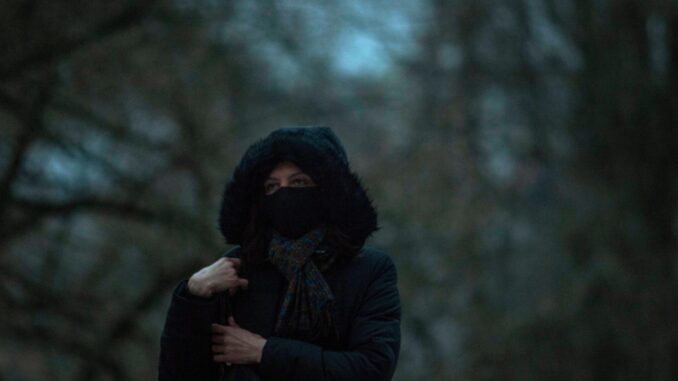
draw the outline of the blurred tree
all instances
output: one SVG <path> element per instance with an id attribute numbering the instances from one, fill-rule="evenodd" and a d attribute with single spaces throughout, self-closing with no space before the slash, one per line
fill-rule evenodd
<path id="1" fill-rule="evenodd" d="M 409 284 L 417 278 L 405 278 L 406 287 L 420 287 L 419 294 L 441 286 L 448 291 L 430 297 L 435 308 L 416 308 L 420 330 L 413 340 L 425 343 L 405 346 L 428 352 L 428 378 L 513 379 L 672 379 L 676 377 L 675 296 L 676 240 L 676 110 L 674 22 L 677 7 L 671 2 L 504 1 L 500 2 L 430 1 L 429 26 L 421 33 L 419 53 L 404 62 L 415 92 L 412 101 L 419 105 L 412 123 L 409 176 L 416 177 L 407 195 L 441 195 L 417 200 L 403 216 L 431 222 L 431 227 L 416 241 L 405 233 L 402 237 L 414 248 L 435 247 L 449 251 L 423 251 L 439 259 L 412 264 L 420 273 L 443 272 L 444 283 Z M 448 360 L 450 345 L 435 339 L 449 336 L 451 328 L 464 343 L 460 366 Z M 437 318 L 454 324 L 435 324 Z M 406 221 L 403 230 L 413 229 Z"/>
<path id="2" fill-rule="evenodd" d="M 577 23 L 568 29 L 581 55 L 582 65 L 574 77 L 580 96 L 572 122 L 571 133 L 577 148 L 572 165 L 573 177 L 585 186 L 588 213 L 568 231 L 576 248 L 580 266 L 593 268 L 590 290 L 581 307 L 582 323 L 592 334 L 591 363 L 593 375 L 598 379 L 649 379 L 666 380 L 678 377 L 678 338 L 675 323 L 678 319 L 676 285 L 676 234 L 678 183 L 675 176 L 678 162 L 678 135 L 676 131 L 678 36 L 678 8 L 674 1 L 651 3 L 628 1 L 593 4 L 579 1 L 574 6 Z M 608 268 L 601 268 L 601 260 Z"/>
<path id="3" fill-rule="evenodd" d="M 0 269 L 3 280 L 0 290 L 1 325 L 0 377 L 15 379 L 154 379 L 160 330 L 170 291 L 179 279 L 214 259 L 224 248 L 214 222 L 223 184 L 235 162 L 251 139 L 279 125 L 347 120 L 350 109 L 341 105 L 354 95 L 337 89 L 326 43 L 335 34 L 313 35 L 319 17 L 338 23 L 329 13 L 339 7 L 270 2 L 255 4 L 121 0 L 103 3 L 27 1 L 4 2 L 0 6 L 2 20 L 0 72 Z"/>
<path id="4" fill-rule="evenodd" d="M 251 141 L 282 124 L 331 124 L 346 143 L 353 162 L 380 208 L 382 229 L 373 240 L 393 255 L 398 265 L 404 306 L 403 349 L 396 379 L 487 379 L 670 380 L 678 376 L 676 196 L 678 81 L 678 7 L 674 1 L 607 0 L 399 1 L 388 0 L 216 2 L 212 1 L 127 1 L 91 2 L 15 0 L 0 3 L 0 310 L 0 379 L 154 379 L 160 329 L 172 285 L 225 250 L 214 224 L 221 190 L 236 160 Z"/>
<path id="5" fill-rule="evenodd" d="M 228 59 L 229 67 L 217 66 L 214 58 L 240 49 L 229 41 L 211 42 L 209 23 L 192 23 L 194 17 L 203 17 L 207 10 L 159 3 L 118 1 L 99 4 L 64 2 L 3 3 L 3 47 L 0 96 L 2 111 L 2 179 L 0 183 L 0 237 L 3 284 L 0 294 L 3 309 L 2 324 L 4 357 L 18 360 L 4 366 L 3 375 L 10 378 L 119 379 L 154 378 L 157 347 L 157 322 L 148 318 L 178 279 L 223 248 L 212 224 L 214 207 L 223 179 L 213 176 L 232 155 L 228 148 L 230 129 L 224 128 L 236 112 L 222 109 L 224 93 L 239 91 L 247 58 Z M 224 5 L 209 14 L 221 23 L 229 19 L 230 9 Z M 217 130 L 202 128 L 216 123 L 223 127 Z M 216 89 L 210 81 L 219 81 L 222 86 Z"/>

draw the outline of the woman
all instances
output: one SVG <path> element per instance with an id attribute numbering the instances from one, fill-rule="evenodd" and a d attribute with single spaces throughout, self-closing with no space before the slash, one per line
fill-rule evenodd
<path id="1" fill-rule="evenodd" d="M 325 127 L 279 129 L 251 146 L 242 158 L 224 192 L 220 214 L 219 225 L 226 242 L 237 246 L 213 264 L 198 271 L 175 288 L 162 336 L 159 373 L 162 380 L 390 380 L 395 369 L 400 345 L 400 307 L 395 268 L 389 257 L 381 252 L 362 245 L 377 228 L 376 212 L 356 175 L 351 172 L 344 149 L 332 131 Z"/>

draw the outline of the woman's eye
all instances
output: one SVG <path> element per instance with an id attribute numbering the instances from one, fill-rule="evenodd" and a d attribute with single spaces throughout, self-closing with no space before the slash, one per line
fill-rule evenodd
<path id="1" fill-rule="evenodd" d="M 275 190 L 277 190 L 278 185 L 276 184 L 268 184 L 266 185 L 265 186 L 265 193 L 268 194 L 275 192 Z"/>
<path id="2" fill-rule="evenodd" d="M 310 186 L 312 185 L 310 180 L 305 178 L 298 178 L 300 179 L 296 179 L 292 180 L 290 184 L 294 186 Z"/>

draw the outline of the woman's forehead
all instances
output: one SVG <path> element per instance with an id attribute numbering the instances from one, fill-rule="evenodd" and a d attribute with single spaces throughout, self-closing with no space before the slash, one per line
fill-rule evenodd
<path id="1" fill-rule="evenodd" d="M 277 164 L 273 169 L 269 175 L 269 177 L 277 178 L 278 177 L 287 177 L 296 174 L 301 173 L 305 174 L 305 172 L 298 166 L 294 163 L 290 161 L 284 161 Z"/>

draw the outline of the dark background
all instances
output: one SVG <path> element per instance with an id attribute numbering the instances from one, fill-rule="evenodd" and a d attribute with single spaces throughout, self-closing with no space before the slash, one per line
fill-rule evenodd
<path id="1" fill-rule="evenodd" d="M 155 380 L 160 332 L 173 285 L 227 250 L 215 226 L 223 185 L 247 146 L 276 127 L 303 124 L 331 125 L 345 143 L 354 168 L 360 174 L 379 208 L 381 229 L 369 243 L 388 251 L 397 263 L 403 307 L 403 342 L 396 380 L 678 380 L 677 140 L 678 94 L 678 5 L 677 1 L 607 0 L 520 0 L 170 1 L 107 1 L 1 0 L 0 5 L 0 380 Z"/>

